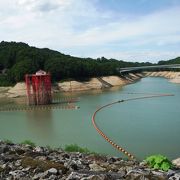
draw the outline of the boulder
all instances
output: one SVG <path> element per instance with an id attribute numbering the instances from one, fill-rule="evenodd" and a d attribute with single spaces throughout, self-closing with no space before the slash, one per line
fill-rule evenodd
<path id="1" fill-rule="evenodd" d="M 180 168 L 180 158 L 178 158 L 172 161 L 173 165 L 174 165 L 179 168 Z"/>

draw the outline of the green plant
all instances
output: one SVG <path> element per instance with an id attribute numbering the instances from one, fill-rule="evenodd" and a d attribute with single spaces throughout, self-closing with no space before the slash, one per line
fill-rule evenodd
<path id="1" fill-rule="evenodd" d="M 79 147 L 77 144 L 69 144 L 71 145 L 66 145 L 65 147 L 65 151 L 70 152 L 75 152 L 86 153 L 90 153 L 90 151 L 86 148 Z"/>
<path id="2" fill-rule="evenodd" d="M 172 166 L 172 164 L 168 159 L 168 158 L 162 155 L 153 155 L 148 157 L 145 159 L 145 160 L 150 167 L 158 170 L 168 171 Z"/>
<path id="3" fill-rule="evenodd" d="M 34 147 L 37 145 L 35 143 L 29 140 L 24 140 L 26 141 L 21 142 L 21 144 L 33 146 L 31 147 Z"/>

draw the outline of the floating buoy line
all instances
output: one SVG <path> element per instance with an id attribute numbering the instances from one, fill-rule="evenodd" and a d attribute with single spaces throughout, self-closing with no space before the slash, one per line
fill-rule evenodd
<path id="1" fill-rule="evenodd" d="M 128 94 L 145 94 L 148 96 L 143 96 L 139 97 L 129 98 L 112 102 L 102 106 L 95 111 L 92 117 L 92 123 L 97 132 L 110 144 L 115 148 L 126 156 L 131 159 L 136 159 L 135 156 L 130 153 L 122 147 L 118 145 L 106 135 L 105 134 L 101 129 L 100 131 L 100 127 L 99 129 L 96 123 L 96 119 L 95 119 L 98 112 L 100 112 L 102 109 L 107 108 L 115 104 L 122 103 L 124 102 L 137 100 L 146 99 L 162 97 L 171 96 L 175 96 L 172 94 L 160 94 L 144 93 L 125 93 Z"/>

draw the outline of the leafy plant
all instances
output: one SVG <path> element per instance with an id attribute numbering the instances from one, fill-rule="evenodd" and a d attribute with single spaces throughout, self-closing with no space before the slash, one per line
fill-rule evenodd
<path id="1" fill-rule="evenodd" d="M 35 147 L 37 145 L 35 143 L 29 140 L 24 140 L 26 141 L 21 142 L 21 144 L 28 145 L 32 146 L 30 147 Z"/>
<path id="2" fill-rule="evenodd" d="M 148 157 L 145 159 L 145 160 L 150 167 L 158 170 L 168 171 L 172 166 L 172 163 L 167 159 L 168 158 L 162 155 L 153 155 Z"/>

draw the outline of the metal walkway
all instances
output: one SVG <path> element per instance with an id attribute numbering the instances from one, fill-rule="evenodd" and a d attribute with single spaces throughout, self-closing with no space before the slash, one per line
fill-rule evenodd
<path id="1" fill-rule="evenodd" d="M 168 65 L 160 65 L 148 66 L 132 67 L 120 68 L 119 71 L 121 73 L 126 73 L 135 71 L 144 70 L 162 70 L 160 69 L 165 70 L 175 70 L 180 69 L 180 64 L 172 64 Z"/>

